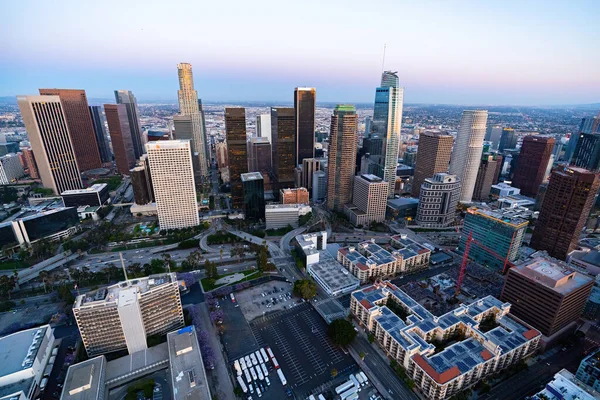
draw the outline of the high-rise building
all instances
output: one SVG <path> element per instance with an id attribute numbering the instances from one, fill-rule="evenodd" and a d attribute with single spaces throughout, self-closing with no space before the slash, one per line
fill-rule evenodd
<path id="1" fill-rule="evenodd" d="M 486 129 L 486 125 L 488 114 L 487 110 L 465 110 L 462 115 L 454 149 L 451 158 L 449 170 L 450 174 L 455 175 L 460 179 L 461 185 L 461 190 L 459 201 L 466 203 L 471 202 L 483 149 L 483 141 Z"/>
<path id="2" fill-rule="evenodd" d="M 26 171 L 32 179 L 39 179 L 40 177 L 35 158 L 33 151 L 30 147 L 21 149 L 25 161 L 25 165 Z"/>
<path id="3" fill-rule="evenodd" d="M 262 114 L 257 116 L 256 129 L 256 137 L 262 137 L 266 138 L 270 143 L 272 142 L 271 127 L 271 114 Z"/>
<path id="4" fill-rule="evenodd" d="M 312 197 L 313 202 L 320 202 L 325 200 L 327 196 L 327 174 L 323 171 L 314 171 L 312 179 L 313 182 Z"/>
<path id="5" fill-rule="evenodd" d="M 315 123 L 316 101 L 316 88 L 297 87 L 294 92 L 295 128 L 296 152 L 296 165 L 302 165 L 304 158 L 314 158 L 315 138 Z"/>
<path id="6" fill-rule="evenodd" d="M 413 197 L 419 197 L 421 186 L 426 179 L 432 177 L 438 173 L 444 173 L 448 171 L 449 164 L 454 140 L 452 136 L 441 132 L 431 131 L 424 131 L 419 136 L 419 141 L 417 157 L 411 193 Z"/>
<path id="7" fill-rule="evenodd" d="M 272 169 L 272 158 L 271 145 L 269 141 L 266 137 L 252 137 L 248 143 L 248 166 L 250 172 L 260 172 L 267 175 Z"/>
<path id="8" fill-rule="evenodd" d="M 192 65 L 188 63 L 181 63 L 177 65 L 180 91 L 178 89 L 178 97 L 180 114 L 186 116 L 190 116 L 192 127 L 192 146 L 194 157 L 199 158 L 196 164 L 198 167 L 197 173 L 201 179 L 209 175 L 209 162 L 210 160 L 204 118 L 204 114 L 199 101 L 197 92 L 194 88 L 192 69 Z"/>
<path id="9" fill-rule="evenodd" d="M 101 160 L 102 163 L 107 163 L 112 162 L 112 156 L 109 145 L 106 132 L 105 125 L 105 119 L 102 110 L 102 106 L 89 106 L 89 109 L 92 120 L 97 145 Z"/>
<path id="10" fill-rule="evenodd" d="M 374 175 L 363 174 L 359 176 L 354 176 L 353 193 L 353 203 L 344 205 L 344 210 L 353 225 L 366 227 L 373 222 L 384 222 L 385 216 L 389 186 L 387 182 Z"/>
<path id="11" fill-rule="evenodd" d="M 138 205 L 143 205 L 154 202 L 154 188 L 153 190 L 148 160 L 148 156 L 144 154 L 140 159 L 137 166 L 130 171 L 131 183 L 132 185 L 135 203 Z"/>
<path id="12" fill-rule="evenodd" d="M 492 149 L 496 150 L 497 148 L 498 150 L 499 143 L 502 135 L 503 129 L 502 127 L 498 125 L 493 126 L 489 125 L 487 129 L 485 139 L 485 141 L 488 141 L 492 143 Z"/>
<path id="13" fill-rule="evenodd" d="M 129 280 L 77 296 L 72 310 L 76 321 L 88 356 L 93 356 L 126 349 L 131 354 L 148 348 L 146 338 L 155 335 L 162 335 L 184 326 L 184 319 L 177 279 L 174 272 Z"/>
<path id="14" fill-rule="evenodd" d="M 139 117 L 139 112 L 136 99 L 132 92 L 128 90 L 114 90 L 116 104 L 124 104 L 131 134 L 131 138 L 133 146 L 134 156 L 136 160 L 144 154 L 144 142 L 141 125 Z"/>
<path id="15" fill-rule="evenodd" d="M 173 115 L 174 135 L 176 140 L 188 140 L 193 141 L 193 127 L 192 120 L 191 116 L 187 115 Z"/>
<path id="16" fill-rule="evenodd" d="M 503 128 L 500 139 L 498 149 L 499 152 L 503 152 L 504 150 L 511 149 L 515 149 L 517 145 L 518 138 L 513 128 Z"/>
<path id="17" fill-rule="evenodd" d="M 526 217 L 530 211 L 519 207 L 497 210 L 480 209 L 472 207 L 467 210 L 459 243 L 458 250 L 462 255 L 470 234 L 475 241 L 470 244 L 469 257 L 480 263 L 503 271 L 506 262 L 513 262 L 518 258 L 519 252 L 528 223 Z"/>
<path id="18" fill-rule="evenodd" d="M 416 220 L 417 224 L 426 227 L 445 227 L 453 224 L 456 218 L 456 209 L 460 194 L 460 180 L 454 175 L 450 175 L 446 173 L 437 173 L 432 178 L 428 178 L 422 183 L 420 192 Z"/>
<path id="19" fill-rule="evenodd" d="M 191 151 L 191 145 L 189 141 L 174 140 L 147 143 L 146 148 L 152 183 L 155 198 L 160 229 L 176 229 L 196 226 L 200 223 L 199 218 Z"/>
<path id="20" fill-rule="evenodd" d="M 306 188 L 307 190 L 312 191 L 313 185 L 313 176 L 314 172 L 320 170 L 321 163 L 320 159 L 312 158 L 305 158 L 302 162 L 302 179 L 301 186 Z"/>
<path id="21" fill-rule="evenodd" d="M 522 194 L 526 196 L 533 197 L 537 195 L 538 190 L 544 179 L 555 141 L 553 137 L 535 136 L 528 136 L 524 138 L 519 157 L 518 166 L 514 172 L 512 184 L 520 189 Z"/>
<path id="22" fill-rule="evenodd" d="M 593 285 L 593 279 L 577 272 L 568 269 L 567 265 L 549 257 L 538 257 L 523 264 L 510 268 L 506 277 L 500 300 L 512 303 L 511 313 L 536 328 L 545 336 L 550 336 L 578 320 L 582 312 Z"/>
<path id="23" fill-rule="evenodd" d="M 577 131 L 572 133 L 569 140 L 565 153 L 564 158 L 567 162 L 570 162 L 575 152 L 579 140 L 583 134 L 600 133 L 600 115 L 596 117 L 584 117 L 580 123 L 579 127 Z"/>
<path id="24" fill-rule="evenodd" d="M 597 174 L 577 167 L 556 168 L 551 174 L 549 183 L 542 203 L 540 212 L 530 243 L 531 247 L 538 250 L 546 250 L 553 257 L 564 260 L 571 251 L 576 247 L 579 240 L 579 235 L 582 231 L 600 186 L 600 180 Z"/>
<path id="25" fill-rule="evenodd" d="M 371 156 L 379 156 L 383 154 L 383 138 L 374 135 L 363 139 L 363 146 L 365 153 L 367 153 Z"/>
<path id="26" fill-rule="evenodd" d="M 264 180 L 260 172 L 251 172 L 247 173 L 241 174 L 241 178 L 243 193 L 243 201 L 245 213 L 245 217 L 248 219 L 259 220 L 264 220 L 265 218 Z"/>
<path id="27" fill-rule="evenodd" d="M 242 209 L 244 206 L 242 181 L 241 180 L 241 175 L 248 172 L 248 164 L 245 108 L 225 108 L 225 123 L 227 150 L 229 165 L 229 176 L 231 188 L 232 207 Z"/>
<path id="28" fill-rule="evenodd" d="M 105 104 L 104 107 L 113 149 L 117 170 L 122 174 L 127 175 L 131 169 L 135 166 L 136 160 L 131 128 L 129 122 L 126 104 Z"/>
<path id="29" fill-rule="evenodd" d="M 580 364 L 576 373 L 577 379 L 582 382 L 586 385 L 592 388 L 597 392 L 600 392 L 600 349 L 598 349 L 592 353 L 582 360 Z"/>
<path id="30" fill-rule="evenodd" d="M 400 141 L 403 104 L 404 89 L 399 87 L 399 80 L 396 72 L 388 71 L 384 71 L 382 75 L 381 86 L 376 89 L 376 93 L 372 126 L 374 134 L 385 139 L 384 143 L 383 172 L 383 180 L 389 183 L 388 195 L 393 196 L 395 187 Z"/>
<path id="31" fill-rule="evenodd" d="M 39 89 L 40 95 L 58 96 L 61 101 L 68 128 L 80 171 L 85 171 L 102 167 L 93 125 L 88 106 L 87 98 L 84 90 L 68 89 Z"/>
<path id="32" fill-rule="evenodd" d="M 276 190 L 294 187 L 294 183 L 295 177 L 294 170 L 296 166 L 296 153 L 295 148 L 296 144 L 295 133 L 295 110 L 292 108 L 271 108 L 272 161 L 274 177 L 276 181 Z"/>
<path id="33" fill-rule="evenodd" d="M 309 204 L 309 193 L 306 188 L 301 187 L 297 188 L 292 188 L 280 189 L 280 196 L 281 204 Z"/>
<path id="34" fill-rule="evenodd" d="M 19 158 L 16 154 L 9 154 L 0 157 L 0 185 L 6 185 L 11 184 L 15 182 L 24 175 L 24 170 Z"/>
<path id="35" fill-rule="evenodd" d="M 55 194 L 59 194 L 66 190 L 83 188 L 80 172 L 62 103 L 59 96 L 18 96 L 17 100 L 28 135 L 42 182 L 44 186 L 53 190 Z"/>
<path id="36" fill-rule="evenodd" d="M 357 125 L 358 119 L 355 107 L 350 105 L 336 105 L 331 119 L 330 138 L 328 157 L 327 192 L 327 207 L 331 210 L 342 212 L 344 205 L 351 202 L 352 188 L 355 166 L 355 160 L 357 149 Z"/>
<path id="37" fill-rule="evenodd" d="M 215 149 L 217 165 L 219 169 L 228 167 L 229 164 L 228 157 L 227 142 L 217 142 L 215 145 Z"/>
<path id="38" fill-rule="evenodd" d="M 598 171 L 600 168 L 600 133 L 581 133 L 575 149 L 575 151 L 571 159 L 571 163 L 576 166 L 587 169 L 591 171 Z"/>
<path id="39" fill-rule="evenodd" d="M 480 201 L 486 201 L 489 199 L 491 187 L 498 182 L 498 179 L 501 169 L 503 158 L 502 156 L 495 153 L 483 153 L 477 176 L 473 194 L 473 199 Z"/>

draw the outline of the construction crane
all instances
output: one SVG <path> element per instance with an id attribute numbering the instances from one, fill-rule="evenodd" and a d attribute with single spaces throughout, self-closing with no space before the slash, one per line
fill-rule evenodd
<path id="1" fill-rule="evenodd" d="M 460 293 L 466 270 L 471 243 L 474 242 L 478 246 L 485 250 L 493 256 L 504 263 L 502 272 L 504 275 L 507 271 L 507 268 L 511 268 L 515 265 L 508 260 L 508 253 L 505 258 L 500 256 L 495 252 L 472 237 L 472 232 L 470 232 L 466 242 L 465 247 L 458 278 L 456 286 L 455 297 Z M 513 241 L 514 239 L 514 232 L 513 234 Z M 512 246 L 512 239 L 511 244 Z"/>

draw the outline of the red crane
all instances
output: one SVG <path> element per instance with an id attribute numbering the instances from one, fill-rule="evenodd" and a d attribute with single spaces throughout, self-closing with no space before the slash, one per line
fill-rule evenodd
<path id="1" fill-rule="evenodd" d="M 465 247 L 458 278 L 456 286 L 456 290 L 455 294 L 457 295 L 460 293 L 462 284 L 465 276 L 469 253 L 471 242 L 473 242 L 499 260 L 504 262 L 502 273 L 505 274 L 507 270 L 507 267 L 513 267 L 514 265 L 508 259 L 508 253 L 505 258 L 498 255 L 497 253 L 473 238 L 472 236 L 472 232 L 470 232 L 466 242 Z M 514 232 L 511 241 L 509 248 L 509 250 L 511 246 L 516 232 Z"/>

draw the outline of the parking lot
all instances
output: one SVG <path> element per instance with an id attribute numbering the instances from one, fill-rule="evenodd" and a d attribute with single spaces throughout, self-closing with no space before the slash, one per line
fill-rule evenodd
<path id="1" fill-rule="evenodd" d="M 268 313 L 286 309 L 295 306 L 298 299 L 291 296 L 293 286 L 289 283 L 277 281 L 273 281 L 245 290 L 236 294 L 240 307 L 247 321 L 251 321 Z"/>
<path id="2" fill-rule="evenodd" d="M 243 314 L 240 307 L 235 307 L 235 305 L 240 303 L 238 296 L 243 293 L 235 293 L 237 301 L 233 303 L 228 295 L 219 300 L 219 304 L 224 314 L 223 331 L 222 340 L 225 347 L 228 359 L 231 363 L 236 359 L 258 349 L 258 346 L 255 340 L 250 327 Z"/>

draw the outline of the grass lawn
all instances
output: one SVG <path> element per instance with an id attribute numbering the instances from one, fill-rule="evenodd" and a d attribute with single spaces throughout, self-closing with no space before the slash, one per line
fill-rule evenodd
<path id="1" fill-rule="evenodd" d="M 0 270 L 17 270 L 27 268 L 31 265 L 29 263 L 19 260 L 17 261 L 5 261 L 0 263 Z"/>
<path id="2" fill-rule="evenodd" d="M 227 284 L 215 284 L 216 280 L 223 277 L 240 273 L 244 274 L 245 278 L 236 282 L 231 284 L 236 284 L 261 277 L 264 274 L 256 269 L 249 270 L 229 273 L 227 274 L 219 275 L 219 278 L 215 279 L 211 278 L 205 278 L 201 279 L 201 282 L 204 292 L 210 291 L 222 286 L 224 286 Z"/>

